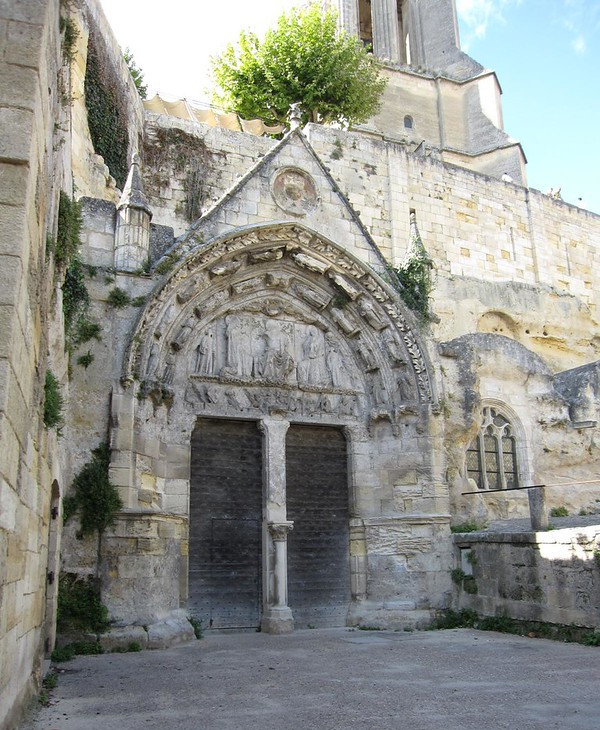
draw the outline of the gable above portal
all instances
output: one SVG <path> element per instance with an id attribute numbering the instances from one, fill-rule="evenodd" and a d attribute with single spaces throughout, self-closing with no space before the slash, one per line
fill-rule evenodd
<path id="1" fill-rule="evenodd" d="M 239 229 L 258 225 L 300 222 L 322 236 L 334 241 L 375 270 L 383 272 L 386 266 L 385 259 L 347 198 L 342 192 L 324 164 L 300 130 L 294 130 L 263 157 L 208 210 L 190 228 L 180 239 L 175 250 L 178 256 L 184 255 L 212 240 L 229 235 Z"/>

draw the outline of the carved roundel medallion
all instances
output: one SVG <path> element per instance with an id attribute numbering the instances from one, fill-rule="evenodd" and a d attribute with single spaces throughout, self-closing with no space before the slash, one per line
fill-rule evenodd
<path id="1" fill-rule="evenodd" d="M 289 214 L 297 216 L 304 216 L 314 211 L 320 202 L 315 181 L 308 173 L 297 168 L 286 167 L 277 171 L 272 179 L 271 190 L 274 199 L 278 206 Z"/>

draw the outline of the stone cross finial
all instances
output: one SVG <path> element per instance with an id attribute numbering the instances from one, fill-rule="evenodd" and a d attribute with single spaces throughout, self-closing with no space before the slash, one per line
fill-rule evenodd
<path id="1" fill-rule="evenodd" d="M 289 118 L 290 130 L 295 130 L 300 126 L 302 113 L 301 112 L 301 105 L 299 101 L 290 105 Z"/>

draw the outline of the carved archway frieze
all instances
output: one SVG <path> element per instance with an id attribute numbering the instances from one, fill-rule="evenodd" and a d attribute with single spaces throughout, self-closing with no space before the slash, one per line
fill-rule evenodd
<path id="1" fill-rule="evenodd" d="M 227 401 L 231 407 L 250 408 L 257 392 L 277 388 L 281 396 L 271 394 L 276 412 L 279 397 L 282 410 L 293 408 L 294 397 L 302 410 L 311 409 L 304 403 L 317 398 L 322 414 L 332 407 L 327 398 L 335 400 L 335 408 L 351 414 L 368 409 L 374 418 L 387 417 L 392 421 L 407 403 L 426 404 L 433 402 L 427 357 L 394 291 L 383 279 L 341 248 L 297 224 L 246 230 L 196 250 L 174 271 L 141 314 L 125 364 L 125 380 L 135 377 L 168 388 L 183 383 L 187 403 L 200 399 L 205 406 L 218 408 Z"/>

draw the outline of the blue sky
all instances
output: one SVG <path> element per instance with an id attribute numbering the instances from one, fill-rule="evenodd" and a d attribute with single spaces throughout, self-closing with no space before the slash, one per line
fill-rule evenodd
<path id="1" fill-rule="evenodd" d="M 573 203 L 581 196 L 587 208 L 600 214 L 600 14 L 600 0 L 457 0 L 462 48 L 482 64 L 496 71 L 503 90 L 503 109 L 505 130 L 522 143 L 528 159 L 528 185 L 546 192 L 551 187 L 562 187 L 563 200 Z"/>
<path id="2" fill-rule="evenodd" d="M 550 187 L 562 187 L 563 200 L 575 204 L 581 196 L 587 208 L 600 214 L 600 82 L 600 0 L 457 0 L 462 48 L 483 65 L 496 71 L 503 90 L 504 123 L 506 131 L 521 142 L 529 162 L 527 170 L 529 185 L 546 193 Z M 298 0 L 223 0 L 219 3 L 192 2 L 188 0 L 168 0 L 169 12 L 165 13 L 164 0 L 100 0 L 121 46 L 130 48 L 144 73 L 151 93 L 206 100 L 208 56 L 219 52 L 227 43 L 236 39 L 241 29 L 249 27 L 260 33 L 275 21 L 280 12 L 292 6 Z"/>

